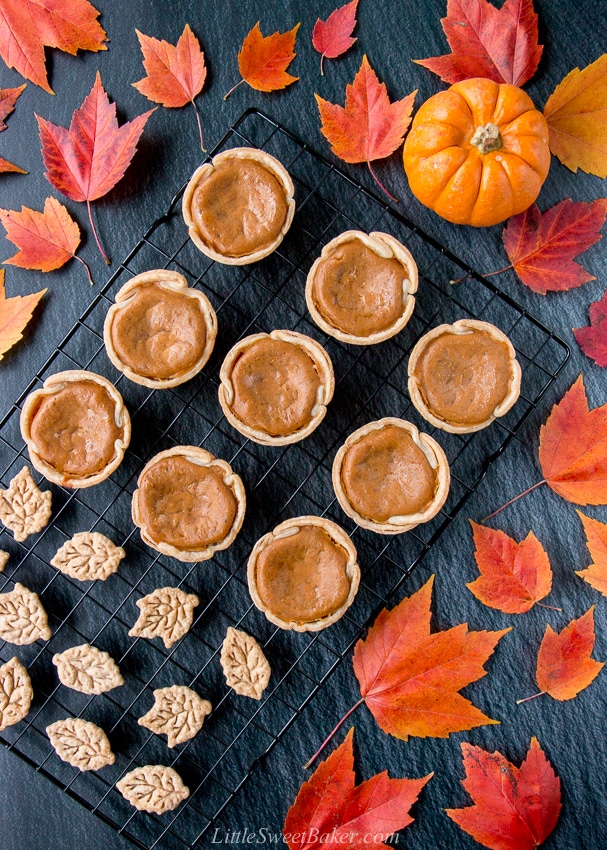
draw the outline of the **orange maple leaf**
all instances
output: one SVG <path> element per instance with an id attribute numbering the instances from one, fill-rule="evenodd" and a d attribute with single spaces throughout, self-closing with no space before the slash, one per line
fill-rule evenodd
<path id="1" fill-rule="evenodd" d="M 461 782 L 476 805 L 457 809 L 446 809 L 446 814 L 467 833 L 490 850 L 533 850 L 545 840 L 555 828 L 562 807 L 560 781 L 536 738 L 532 737 L 528 754 L 518 769 L 499 752 L 491 753 L 467 743 L 461 744 L 466 778 Z"/>
<path id="2" fill-rule="evenodd" d="M 86 202 L 91 225 L 99 250 L 108 264 L 108 259 L 101 245 L 92 218 L 90 202 L 104 196 L 123 176 L 130 163 L 147 120 L 154 110 L 150 110 L 119 127 L 116 116 L 116 104 L 111 104 L 102 84 L 98 71 L 93 88 L 81 107 L 74 112 L 69 130 L 53 124 L 37 115 L 47 180 L 60 192 L 75 201 Z"/>
<path id="3" fill-rule="evenodd" d="M 593 561 L 589 567 L 576 573 L 595 589 L 607 597 L 607 525 L 600 522 L 577 511 L 578 515 L 582 521 L 586 537 L 587 546 Z"/>
<path id="4" fill-rule="evenodd" d="M 538 602 L 550 593 L 552 585 L 552 573 L 548 555 L 532 531 L 520 544 L 501 531 L 484 527 L 471 521 L 475 546 L 475 558 L 481 576 L 466 585 L 469 589 L 483 604 L 509 614 L 527 612 Z"/>
<path id="5" fill-rule="evenodd" d="M 34 309 L 42 297 L 46 293 L 47 289 L 25 296 L 6 297 L 5 286 L 5 270 L 0 268 L 0 360 L 11 347 L 22 338 L 24 329 L 30 320 Z"/>
<path id="6" fill-rule="evenodd" d="M 241 49 L 238 55 L 239 68 L 242 79 L 225 94 L 224 101 L 237 88 L 245 82 L 257 91 L 268 92 L 282 89 L 300 79 L 287 73 L 287 69 L 295 57 L 295 42 L 300 22 L 291 30 L 284 33 L 276 32 L 269 36 L 263 37 L 258 21 L 245 38 Z"/>
<path id="7" fill-rule="evenodd" d="M 6 118 L 13 112 L 17 100 L 23 92 L 27 84 L 14 88 L 0 89 L 0 132 L 4 131 L 7 126 L 5 122 Z"/>
<path id="8" fill-rule="evenodd" d="M 205 151 L 200 117 L 194 100 L 202 90 L 207 77 L 204 55 L 199 42 L 187 23 L 176 45 L 146 35 L 136 30 L 143 55 L 143 65 L 148 76 L 132 84 L 138 91 L 152 101 L 168 108 L 179 108 L 191 102 L 197 117 L 201 148 Z"/>
<path id="9" fill-rule="evenodd" d="M 413 819 L 409 814 L 410 809 L 433 774 L 417 779 L 390 779 L 387 770 L 355 786 L 353 747 L 353 727 L 344 741 L 317 769 L 310 779 L 302 784 L 295 801 L 288 811 L 283 829 L 284 838 L 290 850 L 312 850 L 324 845 L 353 847 L 373 846 L 386 847 L 384 842 L 388 837 L 412 823 Z"/>
<path id="10" fill-rule="evenodd" d="M 18 166 L 5 159 L 0 157 L 0 173 L 13 173 L 26 174 L 29 173 Z"/>
<path id="11" fill-rule="evenodd" d="M 358 0 L 352 0 L 333 11 L 325 21 L 317 19 L 312 35 L 312 42 L 315 49 L 321 54 L 320 65 L 320 74 L 324 75 L 323 62 L 325 57 L 330 59 L 337 58 L 348 50 L 357 40 L 351 36 L 356 24 L 356 16 Z"/>
<path id="12" fill-rule="evenodd" d="M 590 325 L 579 328 L 574 328 L 573 332 L 577 342 L 584 354 L 595 361 L 597 365 L 607 369 L 607 289 L 601 299 L 590 304 L 589 309 Z"/>
<path id="13" fill-rule="evenodd" d="M 549 145 L 552 152 L 565 166 L 575 173 L 579 169 L 603 178 L 607 177 L 607 126 L 604 115 L 607 98 L 607 54 L 603 54 L 600 58 L 582 70 L 574 68 L 557 87 L 546 103 L 543 111 L 549 127 Z"/>
<path id="14" fill-rule="evenodd" d="M 108 38 L 97 20 L 99 13 L 87 0 L 3 0 L 0 4 L 0 54 L 8 67 L 13 68 L 24 77 L 52 94 L 45 65 L 45 46 L 60 49 L 73 55 L 80 49 L 95 52 L 108 49 L 104 43 Z"/>
<path id="15" fill-rule="evenodd" d="M 4 263 L 28 269 L 35 269 L 46 272 L 60 268 L 71 258 L 77 259 L 86 269 L 89 282 L 93 283 L 88 266 L 75 252 L 80 242 L 80 231 L 78 225 L 71 217 L 66 208 L 53 197 L 48 197 L 45 202 L 44 212 L 39 212 L 23 206 L 21 211 L 0 209 L 0 220 L 7 232 L 7 238 L 18 247 L 19 251 Z"/>
<path id="16" fill-rule="evenodd" d="M 345 108 L 327 101 L 315 93 L 322 123 L 321 131 L 330 144 L 333 153 L 347 163 L 366 163 L 375 181 L 391 200 L 396 200 L 379 181 L 371 166 L 371 162 L 389 156 L 402 144 L 410 123 L 413 105 L 417 90 L 401 100 L 390 103 L 385 84 L 381 83 L 364 55 L 361 66 L 352 83 L 346 86 Z"/>

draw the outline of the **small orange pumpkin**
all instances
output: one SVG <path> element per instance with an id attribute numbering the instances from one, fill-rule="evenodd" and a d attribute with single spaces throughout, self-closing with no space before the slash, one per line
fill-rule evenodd
<path id="1" fill-rule="evenodd" d="M 528 208 L 536 199 L 549 170 L 548 124 L 526 93 L 511 84 L 500 84 L 484 78 L 474 78 L 459 82 L 428 99 L 417 112 L 404 146 L 404 166 L 412 192 L 420 202 L 452 223 L 485 226 L 496 224 Z"/>

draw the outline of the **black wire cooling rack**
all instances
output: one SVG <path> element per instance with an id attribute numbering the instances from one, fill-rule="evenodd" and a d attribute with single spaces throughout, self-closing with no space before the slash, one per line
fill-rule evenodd
<path id="1" fill-rule="evenodd" d="M 540 322 L 378 198 L 368 192 L 262 112 L 248 110 L 211 153 L 241 145 L 254 145 L 278 157 L 291 173 L 296 189 L 297 210 L 292 228 L 277 252 L 250 267 L 227 267 L 210 262 L 190 243 L 180 212 L 181 189 L 161 218 L 154 222 L 0 424 L 0 477 L 4 487 L 28 460 L 17 422 L 24 397 L 49 375 L 63 369 L 86 368 L 106 376 L 119 387 L 133 418 L 133 438 L 122 465 L 110 479 L 95 487 L 71 492 L 43 482 L 53 493 L 53 520 L 43 532 L 19 544 L 3 529 L 0 547 L 11 554 L 0 580 L 0 591 L 10 591 L 17 580 L 41 596 L 53 634 L 49 642 L 22 647 L 0 644 L 0 663 L 16 654 L 29 670 L 36 695 L 28 718 L 0 734 L 5 745 L 144 850 L 194 847 L 245 783 L 261 758 L 267 754 L 314 696 L 377 613 L 433 545 L 555 379 L 568 357 L 568 347 Z M 513 410 L 482 432 L 461 436 L 431 431 L 445 449 L 451 465 L 452 487 L 445 507 L 434 520 L 406 534 L 385 538 L 353 526 L 336 503 L 331 483 L 331 459 L 347 435 L 366 422 L 386 415 L 404 417 L 429 430 L 410 403 L 406 389 L 406 357 L 418 338 L 433 325 L 465 317 L 481 318 L 499 326 L 513 340 L 523 370 L 522 395 Z M 336 372 L 336 391 L 323 424 L 304 442 L 283 448 L 262 447 L 242 438 L 224 419 L 217 398 L 219 364 L 231 346 L 243 335 L 287 327 L 317 338 L 330 353 Z M 105 353 L 102 336 L 103 320 L 115 293 L 131 276 L 155 267 L 175 269 L 208 295 L 218 315 L 219 333 L 213 358 L 198 377 L 174 390 L 148 391 L 117 374 Z M 197 444 L 228 460 L 245 481 L 248 497 L 246 521 L 234 546 L 202 564 L 187 565 L 152 552 L 141 541 L 130 519 L 130 504 L 139 471 L 154 453 L 178 444 Z M 255 541 L 283 519 L 303 514 L 326 515 L 349 529 L 358 551 L 363 577 L 355 603 L 339 622 L 322 632 L 303 634 L 278 630 L 252 605 L 246 585 L 246 559 Z M 409 247 L 420 269 L 416 309 L 408 326 L 396 337 L 380 345 L 353 348 L 326 337 L 308 318 L 304 296 L 305 275 L 325 243 L 346 229 L 389 231 Z M 174 684 L 187 684 L 212 702 L 214 709 L 197 737 L 174 750 L 136 722 L 153 704 L 152 690 Z M 192 630 L 169 651 L 155 641 L 127 637 L 138 614 L 135 601 L 157 587 L 178 586 L 201 597 Z M 271 684 L 260 702 L 237 696 L 226 687 L 217 656 L 229 625 L 241 628 L 258 638 L 272 666 Z M 59 547 L 77 531 L 101 531 L 128 552 L 117 573 L 104 582 L 77 583 L 51 567 L 49 562 Z M 58 759 L 45 733 L 46 725 L 69 716 L 83 717 L 101 726 L 109 735 L 117 762 L 97 773 L 81 773 Z M 114 786 L 127 771 L 144 764 L 174 765 L 192 793 L 178 809 L 159 817 L 134 811 Z M 119 664 L 126 684 L 101 696 L 89 697 L 59 685 L 51 656 L 85 641 L 109 652 Z M 449 281 L 465 275 L 467 280 L 454 287 Z"/>

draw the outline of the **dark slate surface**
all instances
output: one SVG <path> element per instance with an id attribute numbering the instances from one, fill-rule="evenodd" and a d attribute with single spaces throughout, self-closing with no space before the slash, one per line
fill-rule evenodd
<path id="1" fill-rule="evenodd" d="M 123 120 L 148 109 L 148 103 L 129 84 L 143 75 L 134 28 L 174 41 L 188 21 L 202 40 L 210 70 L 206 92 L 200 103 L 208 145 L 216 144 L 229 124 L 249 105 L 259 105 L 323 153 L 327 153 L 312 95 L 315 90 L 332 101 L 340 101 L 365 52 L 394 98 L 419 88 L 418 103 L 442 87 L 438 79 L 409 60 L 444 53 L 445 44 L 439 22 L 445 8 L 444 0 L 361 0 L 357 44 L 345 58 L 328 64 L 325 78 L 318 76 L 318 57 L 309 43 L 315 17 L 327 17 L 334 1 L 295 2 L 181 0 L 121 3 L 96 0 L 111 41 L 109 51 L 75 58 L 52 50 L 47 61 L 56 98 L 29 85 L 1 137 L 2 155 L 30 170 L 27 177 L 4 175 L 0 187 L 0 206 L 12 209 L 22 203 L 39 209 L 50 190 L 43 175 L 34 111 L 64 126 L 91 87 L 97 69 Z M 547 697 L 516 707 L 514 698 L 534 692 L 535 654 L 547 621 L 558 629 L 596 603 L 597 659 L 607 658 L 606 601 L 573 574 L 589 562 L 574 508 L 543 487 L 501 515 L 496 525 L 519 538 L 532 526 L 550 553 L 555 579 L 550 601 L 563 607 L 563 614 L 538 608 L 518 619 L 482 607 L 463 586 L 476 575 L 466 514 L 459 517 L 408 583 L 408 592 L 420 586 L 431 572 L 437 573 L 434 627 L 443 628 L 468 620 L 472 628 L 499 628 L 515 625 L 489 664 L 490 675 L 465 691 L 478 706 L 503 722 L 441 740 L 398 741 L 381 733 L 365 707 L 355 714 L 357 767 L 361 779 L 388 767 L 392 776 L 435 774 L 415 810 L 416 822 L 402 834 L 400 843 L 419 850 L 472 848 L 478 845 L 448 820 L 441 809 L 469 802 L 461 786 L 460 741 L 469 740 L 521 762 L 532 734 L 538 736 L 562 780 L 564 809 L 559 824 L 544 846 L 560 850 L 607 847 L 607 803 L 605 799 L 605 718 L 606 673 L 571 702 L 557 703 Z M 603 295 L 607 260 L 603 242 L 589 251 L 583 260 L 596 279 L 575 292 L 542 298 L 529 292 L 509 274 L 501 276 L 500 285 L 565 338 L 572 345 L 572 359 L 519 438 L 496 463 L 469 504 L 467 514 L 475 519 L 538 479 L 537 450 L 538 429 L 553 404 L 583 369 L 592 406 L 607 402 L 606 374 L 580 353 L 570 329 L 586 323 L 589 303 Z M 153 116 L 132 167 L 117 188 L 93 207 L 101 236 L 114 260 L 122 257 L 200 160 L 192 110 L 158 110 Z M 127 842 L 13 755 L 0 748 L 0 847 L 4 850 L 68 850 L 97 847 L 126 848 Z M 226 830 L 278 830 L 304 776 L 301 766 L 331 726 L 358 697 L 350 665 L 345 663 L 296 725 L 288 733 L 218 824 L 217 842 L 226 844 Z M 8 269 L 8 295 L 49 287 L 49 294 L 22 342 L 0 365 L 0 409 L 6 410 L 93 297 L 80 267 L 75 262 L 51 275 Z M 539 72 L 526 90 L 541 106 L 558 82 L 575 66 L 583 67 L 603 53 L 605 28 L 600 4 L 581 4 L 572 0 L 536 0 L 545 50 Z M 259 18 L 264 33 L 289 28 L 302 19 L 294 72 L 302 79 L 284 92 L 263 96 L 242 85 L 226 103 L 221 98 L 238 77 L 236 54 L 244 36 Z M 479 270 L 489 271 L 504 265 L 500 226 L 480 231 L 452 226 L 420 207 L 408 191 L 398 155 L 376 166 L 381 178 L 401 200 L 402 208 L 412 219 Z M 542 210 L 567 197 L 588 201 L 604 194 L 603 181 L 581 173 L 573 175 L 555 160 L 539 200 Z M 100 283 L 108 276 L 89 231 L 84 206 L 66 203 L 87 234 L 82 252 Z M 0 86 L 19 85 L 22 79 L 1 65 Z M 363 167 L 351 166 L 345 169 L 370 188 L 374 185 Z M 587 513 L 606 521 L 607 510 L 588 508 Z"/>

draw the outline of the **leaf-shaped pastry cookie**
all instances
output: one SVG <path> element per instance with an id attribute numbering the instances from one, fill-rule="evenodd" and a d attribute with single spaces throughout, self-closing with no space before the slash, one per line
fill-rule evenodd
<path id="1" fill-rule="evenodd" d="M 177 807 L 181 802 L 189 796 L 189 790 L 183 783 L 178 773 L 172 768 L 160 765 L 148 765 L 136 769 L 125 775 L 116 785 L 121 794 L 138 810 L 158 814 L 162 814 Z"/>
<path id="2" fill-rule="evenodd" d="M 29 535 L 39 532 L 46 526 L 50 518 L 52 495 L 50 491 L 42 492 L 36 485 L 26 465 L 10 482 L 7 490 L 0 489 L 0 521 L 13 532 L 15 540 L 21 542 L 26 540 Z"/>
<path id="3" fill-rule="evenodd" d="M 2 572 L 7 563 L 9 559 L 9 553 L 8 553 L 4 551 L 0 550 L 0 572 Z"/>
<path id="4" fill-rule="evenodd" d="M 166 587 L 157 589 L 136 602 L 141 612 L 137 621 L 129 632 L 129 636 L 150 638 L 161 637 L 166 648 L 169 648 L 189 631 L 193 621 L 193 610 L 199 603 L 198 597 L 193 594 L 188 594 L 178 588 L 170 587 Z"/>
<path id="5" fill-rule="evenodd" d="M 52 661 L 56 665 L 60 681 L 67 687 L 89 695 L 98 695 L 124 684 L 124 680 L 116 663 L 108 653 L 88 644 L 83 644 L 54 655 Z"/>
<path id="6" fill-rule="evenodd" d="M 50 639 L 52 633 L 48 625 L 47 615 L 40 601 L 38 595 L 17 582 L 13 590 L 9 592 L 0 594 L 0 638 L 16 645 L 25 645 L 33 643 L 39 639 L 46 640 Z"/>
<path id="7" fill-rule="evenodd" d="M 142 726 L 157 734 L 166 734 L 168 738 L 167 745 L 171 748 L 188 740 L 195 736 L 201 728 L 205 718 L 211 711 L 212 707 L 210 702 L 201 698 L 197 693 L 185 686 L 173 686 L 154 690 L 155 705 L 137 721 Z"/>
<path id="8" fill-rule="evenodd" d="M 14 657 L 0 667 L 0 731 L 21 721 L 29 712 L 33 691 L 29 675 L 26 670 L 17 658 Z"/>
<path id="9" fill-rule="evenodd" d="M 93 723 L 77 718 L 67 718 L 66 720 L 58 721 L 48 726 L 46 730 L 52 745 L 60 758 L 74 767 L 78 768 L 82 771 L 98 770 L 105 766 L 113 764 L 115 760 L 109 741 L 104 731 Z"/>
<path id="10" fill-rule="evenodd" d="M 255 639 L 243 631 L 229 627 L 223 643 L 220 660 L 228 685 L 238 694 L 260 700 L 267 685 L 271 674 L 271 668 L 261 648 Z"/>
<path id="11" fill-rule="evenodd" d="M 62 572 L 79 581 L 104 580 L 116 571 L 120 562 L 125 556 L 124 549 L 115 545 L 110 539 L 98 532 L 79 532 L 61 546 L 50 563 Z"/>

